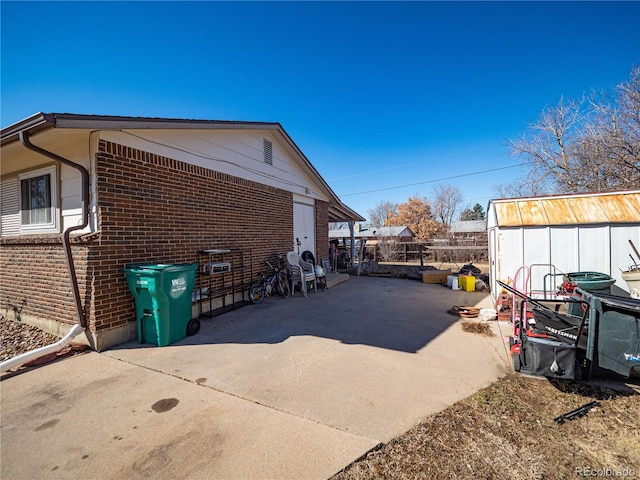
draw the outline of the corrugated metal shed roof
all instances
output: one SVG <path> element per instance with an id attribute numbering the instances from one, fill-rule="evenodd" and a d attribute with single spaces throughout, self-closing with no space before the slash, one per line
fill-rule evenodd
<path id="1" fill-rule="evenodd" d="M 492 200 L 495 209 L 497 225 L 509 227 L 514 226 L 569 225 L 615 223 L 640 223 L 640 191 L 626 191 L 592 194 L 582 194 L 555 196 Z"/>

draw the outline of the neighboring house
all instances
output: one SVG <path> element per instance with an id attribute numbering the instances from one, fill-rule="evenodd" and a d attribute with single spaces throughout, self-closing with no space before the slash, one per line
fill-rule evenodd
<path id="1" fill-rule="evenodd" d="M 491 288 L 494 296 L 501 292 L 497 280 L 513 280 L 518 269 L 522 266 L 531 267 L 531 278 L 526 288 L 541 289 L 552 284 L 550 264 L 562 273 L 585 272 L 598 272 L 607 274 L 616 279 L 615 287 L 628 292 L 628 286 L 621 276 L 621 269 L 627 269 L 631 261 L 630 256 L 633 252 L 628 240 L 640 247 L 640 191 L 622 191 L 594 194 L 578 194 L 493 200 L 489 202 L 487 213 L 487 224 L 489 239 L 490 270 Z M 524 276 L 522 272 L 518 277 L 518 288 L 525 288 Z"/>
<path id="2" fill-rule="evenodd" d="M 389 241 L 394 240 L 400 242 L 410 242 L 414 240 L 415 235 L 409 227 L 403 226 L 393 226 L 391 227 L 371 227 L 367 230 L 362 231 L 357 235 L 361 238 L 367 239 L 368 242 L 373 241 L 379 241 L 384 240 Z"/>
<path id="3" fill-rule="evenodd" d="M 373 242 L 383 240 L 393 240 L 401 242 L 412 242 L 415 236 L 409 227 L 403 226 L 394 226 L 392 227 L 370 227 L 366 229 L 354 232 L 354 236 L 356 240 L 365 239 L 369 242 Z M 348 229 L 342 229 L 338 230 L 329 230 L 329 238 L 332 240 L 337 239 L 341 240 L 350 238 L 350 233 Z"/>
<path id="4" fill-rule="evenodd" d="M 376 227 L 360 228 L 354 231 L 355 249 L 348 249 L 347 252 L 355 258 L 359 258 L 363 253 L 360 248 L 364 241 L 365 249 L 364 253 L 366 259 L 388 261 L 392 259 L 396 260 L 402 255 L 406 262 L 408 247 L 414 238 L 414 234 L 409 227 L 403 226 L 393 226 L 391 227 Z M 350 231 L 347 229 L 329 230 L 329 237 L 335 248 L 346 247 L 351 247 L 351 242 Z M 337 254 L 336 250 L 332 256 L 332 261 Z M 342 268 L 339 261 L 337 267 Z"/>
<path id="5" fill-rule="evenodd" d="M 487 224 L 486 220 L 469 220 L 467 221 L 458 221 L 452 222 L 449 231 L 450 235 L 457 240 L 464 240 L 487 244 Z"/>
<path id="6" fill-rule="evenodd" d="M 126 283 L 123 268 L 132 263 L 195 263 L 200 249 L 229 248 L 252 250 L 252 272 L 264 271 L 265 261 L 295 248 L 311 251 L 317 259 L 327 254 L 329 222 L 365 220 L 342 203 L 279 123 L 214 121 L 39 113 L 1 130 L 1 239 L 0 268 L 2 280 L 0 301 L 3 315 L 18 315 L 22 320 L 63 336 L 76 321 L 85 326 L 86 342 L 98 351 L 136 337 L 135 303 Z"/>

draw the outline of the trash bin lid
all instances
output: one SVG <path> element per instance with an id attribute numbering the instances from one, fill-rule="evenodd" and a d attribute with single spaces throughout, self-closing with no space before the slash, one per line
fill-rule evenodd
<path id="1" fill-rule="evenodd" d="M 570 280 L 579 286 L 586 287 L 586 286 L 604 288 L 611 286 L 616 281 L 610 275 L 598 272 L 575 272 L 566 274 Z"/>
<path id="2" fill-rule="evenodd" d="M 131 264 L 124 268 L 125 272 L 151 272 L 149 273 L 158 272 L 162 272 L 173 271 L 173 272 L 185 270 L 196 269 L 198 264 Z"/>

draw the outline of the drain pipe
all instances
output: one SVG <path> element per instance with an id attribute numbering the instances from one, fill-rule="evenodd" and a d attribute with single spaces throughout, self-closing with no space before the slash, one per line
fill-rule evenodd
<path id="1" fill-rule="evenodd" d="M 20 140 L 25 147 L 35 152 L 78 170 L 82 176 L 82 223 L 65 230 L 62 237 L 65 253 L 65 257 L 74 295 L 78 323 L 84 328 L 86 328 L 86 317 L 84 309 L 82 305 L 75 267 L 73 259 L 70 238 L 71 232 L 86 228 L 89 222 L 89 173 L 87 169 L 81 165 L 77 164 L 54 153 L 50 152 L 32 144 L 27 131 L 21 131 L 19 135 Z"/>
<path id="2" fill-rule="evenodd" d="M 72 341 L 74 337 L 84 332 L 84 328 L 79 324 L 75 324 L 67 334 L 67 335 L 54 344 L 49 345 L 24 353 L 13 358 L 0 363 L 0 373 L 4 373 L 14 368 L 17 368 L 29 362 L 37 359 L 50 353 L 54 353 L 60 351 Z"/>
<path id="3" fill-rule="evenodd" d="M 4 372 L 12 368 L 16 368 L 34 359 L 49 353 L 60 350 L 65 346 L 76 336 L 83 332 L 87 325 L 86 314 L 82 304 L 75 266 L 72 253 L 70 237 L 71 232 L 84 229 L 89 223 L 89 173 L 86 168 L 54 153 L 32 144 L 27 131 L 20 131 L 19 136 L 20 140 L 26 148 L 77 170 L 81 173 L 82 179 L 82 223 L 64 230 L 62 241 L 65 253 L 65 257 L 74 296 L 78 324 L 73 327 L 68 334 L 59 341 L 53 344 L 18 356 L 4 362 L 0 363 L 0 372 Z"/>

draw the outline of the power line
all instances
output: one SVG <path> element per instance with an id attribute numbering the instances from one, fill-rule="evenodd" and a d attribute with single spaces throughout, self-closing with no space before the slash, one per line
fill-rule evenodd
<path id="1" fill-rule="evenodd" d="M 420 164 L 425 163 L 431 160 L 421 160 L 404 164 L 396 165 L 389 167 L 375 170 L 371 170 L 364 172 L 338 177 L 329 179 L 328 181 L 334 181 L 341 180 L 368 175 L 405 167 L 407 166 Z"/>
<path id="2" fill-rule="evenodd" d="M 524 162 L 518 164 L 509 166 L 474 172 L 430 180 L 408 184 L 372 190 L 361 192 L 338 195 L 341 197 L 353 196 L 384 191 L 420 185 L 439 182 L 465 177 L 488 173 L 508 169 L 515 168 L 524 165 Z"/>
<path id="3" fill-rule="evenodd" d="M 366 171 L 329 179 L 327 181 L 334 181 L 363 176 L 406 167 L 407 166 L 422 164 L 436 161 L 440 161 L 463 154 L 468 155 L 472 154 L 477 151 L 477 148 L 468 148 L 463 150 L 459 150 L 455 153 L 445 153 L 433 158 L 427 158 L 407 163 L 394 165 L 389 167 Z"/>

